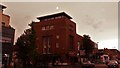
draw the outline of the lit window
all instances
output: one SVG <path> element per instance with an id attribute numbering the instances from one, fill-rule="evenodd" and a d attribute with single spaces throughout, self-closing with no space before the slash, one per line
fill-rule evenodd
<path id="1" fill-rule="evenodd" d="M 80 46 L 80 42 L 78 42 L 78 46 Z"/>
<path id="2" fill-rule="evenodd" d="M 61 16 L 57 17 L 60 18 L 61 18 Z"/>
<path id="3" fill-rule="evenodd" d="M 58 19 L 60 17 L 55 17 L 55 19 Z"/>
<path id="4" fill-rule="evenodd" d="M 54 28 L 54 26 L 52 25 L 50 26 L 48 26 L 42 27 L 42 30 L 49 30 Z"/>
<path id="5" fill-rule="evenodd" d="M 56 43 L 56 48 L 59 48 L 59 43 Z"/>
<path id="6" fill-rule="evenodd" d="M 44 48 L 46 48 L 46 45 L 44 45 Z"/>
<path id="7" fill-rule="evenodd" d="M 56 38 L 59 39 L 59 35 L 57 35 Z"/>
<path id="8" fill-rule="evenodd" d="M 54 28 L 53 24 L 51 27 L 50 25 L 50 29 L 53 29 Z"/>
<path id="9" fill-rule="evenodd" d="M 42 27 L 42 30 L 45 30 L 45 27 Z"/>

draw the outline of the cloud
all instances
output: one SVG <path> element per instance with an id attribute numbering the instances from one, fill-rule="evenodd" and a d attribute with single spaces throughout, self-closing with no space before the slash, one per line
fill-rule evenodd
<path id="1" fill-rule="evenodd" d="M 32 16 L 28 15 L 24 17 L 27 19 L 31 19 L 31 17 Z"/>
<path id="2" fill-rule="evenodd" d="M 99 20 L 95 18 L 93 18 L 93 17 L 89 15 L 85 15 L 85 16 L 82 21 L 84 24 L 85 22 L 85 25 L 89 26 L 96 30 L 103 31 L 99 28 L 102 28 L 103 22 L 105 21 L 103 21 L 99 19 Z"/>
<path id="3" fill-rule="evenodd" d="M 103 23 L 103 21 L 97 21 L 93 23 L 92 26 L 94 29 L 99 29 Z"/>

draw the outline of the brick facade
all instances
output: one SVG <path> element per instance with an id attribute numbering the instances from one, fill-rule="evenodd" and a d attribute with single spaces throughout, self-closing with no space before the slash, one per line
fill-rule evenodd
<path id="1" fill-rule="evenodd" d="M 2 56 L 2 64 L 5 64 L 6 63 L 5 61 L 6 61 L 6 59 L 5 58 L 7 57 L 7 62 L 9 62 L 11 57 L 12 57 L 12 52 L 13 50 L 12 50 L 12 47 L 14 42 L 14 34 L 15 34 L 15 29 L 13 28 L 9 24 L 10 23 L 10 16 L 3 13 L 3 9 L 7 8 L 4 6 L 3 5 L 0 5 L 0 8 L 1 10 L 0 10 L 0 25 L 2 26 L 0 27 L 0 44 L 1 44 L 0 49 L 2 49 L 0 52 L 2 52 L 2 53 L 0 53 L 1 56 Z M 0 61 L 1 61 L 1 58 Z M 2 55 L 1 54 L 2 54 Z"/>
<path id="2" fill-rule="evenodd" d="M 78 50 L 79 52 L 81 45 L 82 47 L 83 42 L 82 41 L 82 36 L 78 35 L 76 32 L 76 23 L 70 19 L 72 19 L 72 17 L 71 17 L 65 13 L 63 12 L 55 14 L 39 17 L 37 19 L 41 20 L 38 22 L 33 22 L 33 26 L 36 33 L 36 42 L 37 48 L 36 48 L 38 53 L 41 54 L 59 54 L 61 56 L 65 56 L 66 54 L 70 54 L 69 53 L 74 55 L 77 56 Z"/>

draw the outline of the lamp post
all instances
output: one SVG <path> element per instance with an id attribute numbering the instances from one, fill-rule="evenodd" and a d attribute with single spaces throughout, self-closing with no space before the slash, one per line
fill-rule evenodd
<path id="1" fill-rule="evenodd" d="M 7 68 L 7 66 L 9 62 L 9 55 L 8 54 L 4 54 L 4 68 Z"/>

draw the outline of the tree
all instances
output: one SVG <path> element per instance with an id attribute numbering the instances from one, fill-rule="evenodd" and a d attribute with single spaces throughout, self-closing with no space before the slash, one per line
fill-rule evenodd
<path id="1" fill-rule="evenodd" d="M 85 51 L 86 57 L 89 58 L 89 56 L 92 52 L 94 47 L 94 44 L 91 44 L 92 41 L 91 40 L 89 36 L 90 35 L 83 35 L 83 47 Z"/>
<path id="2" fill-rule="evenodd" d="M 35 32 L 33 28 L 33 26 L 31 23 L 30 26 L 31 28 L 25 30 L 23 34 L 18 38 L 16 44 L 15 45 L 19 48 L 17 49 L 18 55 L 17 53 L 18 58 L 23 60 L 23 65 L 24 63 L 23 67 L 24 66 L 23 68 L 26 68 L 27 64 L 26 63 L 30 64 L 28 63 L 33 60 L 34 60 L 36 53 L 37 55 L 35 41 L 36 37 L 35 36 Z"/>

